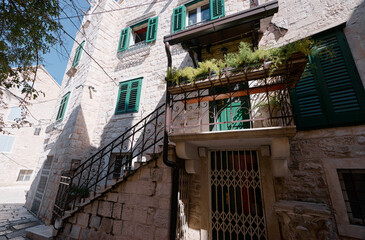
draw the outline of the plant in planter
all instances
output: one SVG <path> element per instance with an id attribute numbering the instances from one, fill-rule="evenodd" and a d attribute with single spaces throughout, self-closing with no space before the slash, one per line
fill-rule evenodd
<path id="1" fill-rule="evenodd" d="M 288 60 L 294 54 L 300 52 L 308 55 L 320 49 L 313 48 L 315 43 L 312 39 L 307 38 L 276 48 L 267 48 L 263 47 L 253 50 L 250 44 L 246 42 L 241 42 L 237 53 L 231 53 L 227 54 L 224 60 L 219 60 L 213 59 L 202 62 L 200 62 L 198 68 L 186 67 L 183 69 L 169 68 L 167 72 L 166 79 L 169 82 L 176 84 L 182 83 L 186 81 L 192 83 L 197 79 L 206 77 L 210 72 L 219 76 L 220 78 L 226 67 L 240 70 L 238 69 L 245 68 L 245 70 L 250 70 L 262 67 L 268 68 L 270 69 L 269 76 L 278 68 L 278 66 Z"/>

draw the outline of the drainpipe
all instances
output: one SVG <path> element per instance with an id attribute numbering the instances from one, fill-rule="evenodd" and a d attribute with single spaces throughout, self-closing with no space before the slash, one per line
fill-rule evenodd
<path id="1" fill-rule="evenodd" d="M 168 138 L 168 134 L 170 114 L 170 95 L 167 89 L 167 82 L 166 84 L 166 88 L 165 111 L 165 126 L 164 131 L 163 154 L 163 161 L 165 165 L 172 168 L 173 172 L 172 179 L 171 198 L 170 213 L 170 240 L 175 240 L 176 236 L 177 215 L 178 203 L 178 188 L 179 174 L 179 170 L 177 165 L 175 162 L 168 160 L 169 142 Z M 170 62 L 169 60 L 170 66 L 168 67 L 171 67 L 171 60 Z"/>

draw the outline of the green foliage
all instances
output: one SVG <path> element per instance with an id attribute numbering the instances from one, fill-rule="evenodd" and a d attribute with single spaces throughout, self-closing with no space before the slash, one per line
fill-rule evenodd
<path id="1" fill-rule="evenodd" d="M 192 83 L 198 78 L 208 74 L 209 70 L 214 73 L 220 75 L 225 67 L 225 66 L 233 68 L 242 68 L 244 67 L 248 70 L 263 66 L 263 62 L 270 62 L 270 74 L 277 69 L 278 66 L 290 58 L 295 53 L 301 52 L 309 56 L 313 51 L 314 41 L 308 38 L 295 42 L 291 43 L 281 47 L 275 48 L 268 48 L 262 47 L 254 50 L 250 44 L 246 42 L 241 42 L 237 53 L 230 53 L 226 55 L 224 60 L 219 60 L 213 59 L 202 62 L 200 62 L 198 68 L 187 67 L 183 69 L 169 69 L 166 77 L 167 81 L 177 84 L 187 80 Z"/>
<path id="2" fill-rule="evenodd" d="M 57 0 L 40 1 L 36 0 L 19 1 L 13 0 L 9 0 L 1 2 L 0 14 L 0 87 L 7 88 L 20 87 L 30 80 L 34 74 L 35 68 L 30 67 L 33 65 L 39 65 L 42 60 L 41 55 L 49 52 L 50 47 L 58 42 L 58 38 L 56 37 L 56 33 L 60 28 L 60 24 L 54 19 L 58 17 L 60 12 L 59 3 Z M 38 96 L 38 93 L 32 88 L 23 88 L 23 92 L 32 97 Z"/>

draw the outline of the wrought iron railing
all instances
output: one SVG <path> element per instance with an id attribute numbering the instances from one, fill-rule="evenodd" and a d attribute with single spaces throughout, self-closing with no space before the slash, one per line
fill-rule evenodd
<path id="1" fill-rule="evenodd" d="M 222 69 L 217 73 L 214 71 L 210 71 L 205 75 L 195 79 L 191 82 L 185 80 L 178 83 L 170 83 L 168 90 L 170 94 L 169 111 L 171 112 L 169 120 L 169 135 L 228 130 L 235 130 L 279 126 L 289 126 L 294 125 L 294 120 L 289 92 L 297 83 L 308 60 L 304 55 L 299 54 L 294 56 L 287 62 L 279 65 L 273 70 L 267 67 L 270 63 L 263 63 L 262 66 L 256 66 L 251 68 L 245 67 L 235 69 L 227 67 Z"/>
<path id="2" fill-rule="evenodd" d="M 62 176 L 54 208 L 54 212 L 57 216 L 61 217 L 64 211 L 75 208 L 75 205 L 84 198 L 91 197 L 107 187 L 115 183 L 118 179 L 122 178 L 134 170 L 134 163 L 140 163 L 147 162 L 155 158 L 161 152 L 159 147 L 163 145 L 165 113 L 165 105 L 161 105 L 150 114 L 131 127 L 114 140 L 78 166 L 70 177 Z"/>

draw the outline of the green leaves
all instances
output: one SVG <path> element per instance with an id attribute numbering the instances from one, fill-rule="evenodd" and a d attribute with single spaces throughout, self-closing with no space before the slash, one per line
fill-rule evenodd
<path id="1" fill-rule="evenodd" d="M 39 65 L 42 60 L 40 55 L 47 53 L 52 45 L 56 44 L 58 40 L 55 33 L 61 28 L 59 22 L 55 20 L 59 15 L 60 8 L 57 0 L 42 1 L 36 0 L 20 1 L 12 0 L 0 2 L 0 86 L 7 88 L 15 87 L 19 87 L 19 83 L 23 81 L 29 80 L 30 75 L 27 75 L 28 79 L 21 79 L 23 72 L 31 71 L 31 65 Z"/>

